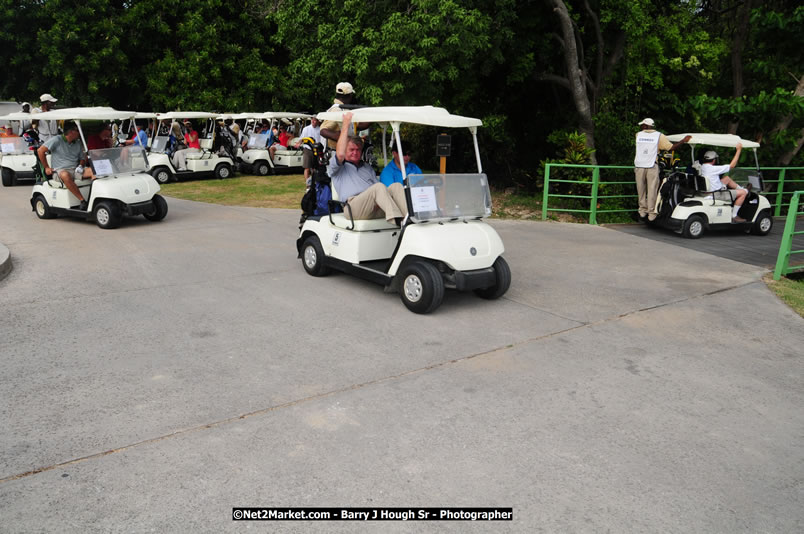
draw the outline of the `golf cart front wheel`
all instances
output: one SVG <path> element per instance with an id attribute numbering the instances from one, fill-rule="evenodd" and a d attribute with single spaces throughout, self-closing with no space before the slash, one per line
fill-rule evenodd
<path id="1" fill-rule="evenodd" d="M 312 276 L 319 277 L 329 274 L 329 269 L 324 262 L 324 252 L 318 237 L 313 235 L 307 238 L 304 242 L 302 248 L 302 260 L 305 271 Z"/>
<path id="2" fill-rule="evenodd" d="M 169 170 L 165 167 L 159 167 L 154 171 L 153 176 L 159 184 L 166 184 L 171 181 L 172 176 Z"/>
<path id="3" fill-rule="evenodd" d="M 95 205 L 93 212 L 94 218 L 98 226 L 103 229 L 113 229 L 119 226 L 122 218 L 118 207 L 112 203 L 107 201 L 101 201 Z"/>
<path id="4" fill-rule="evenodd" d="M 759 215 L 754 223 L 751 228 L 751 234 L 763 236 L 769 234 L 773 226 L 773 219 L 770 215 L 769 211 L 763 210 Z"/>
<path id="5" fill-rule="evenodd" d="M 2 184 L 7 187 L 11 186 L 16 185 L 16 176 L 14 172 L 10 169 L 2 168 Z"/>
<path id="6" fill-rule="evenodd" d="M 225 163 L 221 163 L 216 166 L 214 172 L 216 178 L 221 179 L 225 179 L 231 177 L 233 174 L 231 166 Z"/>
<path id="7" fill-rule="evenodd" d="M 404 268 L 401 273 L 400 297 L 402 301 L 409 310 L 415 313 L 424 314 L 432 312 L 441 304 L 444 294 L 444 283 L 441 275 L 438 270 L 433 264 L 423 261 L 415 261 Z"/>
<path id="8" fill-rule="evenodd" d="M 34 203 L 34 209 L 38 218 L 43 219 L 50 219 L 55 218 L 55 214 L 51 211 L 49 206 L 42 195 L 38 195 Z"/>
<path id="9" fill-rule="evenodd" d="M 485 299 L 496 299 L 502 296 L 509 289 L 511 281 L 511 271 L 505 259 L 500 256 L 494 261 L 493 266 L 495 277 L 495 284 L 490 287 L 482 289 L 476 289 L 475 294 Z"/>
<path id="10" fill-rule="evenodd" d="M 696 214 L 690 216 L 685 222 L 683 226 L 682 235 L 687 238 L 694 239 L 698 239 L 703 235 L 705 228 L 705 222 L 702 216 Z"/>
<path id="11" fill-rule="evenodd" d="M 260 161 L 255 164 L 256 175 L 260 176 L 264 176 L 268 175 L 270 171 L 270 167 L 266 161 Z"/>
<path id="12" fill-rule="evenodd" d="M 166 201 L 162 196 L 157 194 L 152 198 L 153 204 L 153 211 L 142 213 L 147 220 L 155 222 L 160 221 L 167 215 L 168 210 L 168 206 Z"/>

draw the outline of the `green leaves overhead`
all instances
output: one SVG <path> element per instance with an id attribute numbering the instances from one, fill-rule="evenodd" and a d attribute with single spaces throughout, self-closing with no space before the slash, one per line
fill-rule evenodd
<path id="1" fill-rule="evenodd" d="M 356 87 L 358 103 L 373 105 L 441 105 L 455 113 L 480 117 L 485 169 L 498 181 L 532 185 L 541 161 L 555 153 L 547 138 L 593 129 L 595 157 L 600 163 L 622 163 L 631 160 L 636 122 L 646 116 L 654 117 L 662 131 L 725 131 L 731 123 L 743 137 L 759 139 L 777 154 L 793 154 L 804 123 L 802 95 L 795 92 L 804 72 L 801 38 L 804 33 L 804 8 L 783 0 L 752 1 L 752 11 L 709 9 L 713 2 L 633 0 L 483 0 L 196 0 L 0 0 L 0 31 L 8 38 L 0 58 L 0 97 L 34 101 L 43 92 L 53 93 L 62 105 L 110 105 L 123 109 L 164 111 L 171 110 L 260 111 L 269 109 L 317 112 L 330 106 L 336 83 L 349 80 Z M 572 21 L 591 117 L 582 128 L 577 103 L 568 89 L 564 37 L 553 8 L 565 5 Z M 738 35 L 742 38 L 742 95 L 733 98 L 732 53 Z M 738 20 L 749 21 L 740 35 Z"/>

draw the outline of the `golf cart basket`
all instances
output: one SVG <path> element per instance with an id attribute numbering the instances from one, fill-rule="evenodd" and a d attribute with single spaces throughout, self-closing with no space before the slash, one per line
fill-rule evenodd
<path id="1" fill-rule="evenodd" d="M 231 158 L 233 161 L 235 158 L 235 147 L 237 142 L 233 135 L 227 126 L 216 124 L 212 150 L 214 154 L 224 155 Z"/>

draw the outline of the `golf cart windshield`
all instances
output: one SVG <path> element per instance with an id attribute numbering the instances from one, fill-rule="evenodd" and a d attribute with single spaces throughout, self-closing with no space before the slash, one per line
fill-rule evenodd
<path id="1" fill-rule="evenodd" d="M 268 134 L 251 134 L 248 141 L 247 148 L 263 148 L 266 146 L 268 139 Z"/>
<path id="2" fill-rule="evenodd" d="M 169 136 L 157 136 L 153 141 L 151 147 L 151 152 L 156 153 L 165 153 L 169 143 Z"/>
<path id="3" fill-rule="evenodd" d="M 24 154 L 29 152 L 29 145 L 22 137 L 5 137 L 0 139 L 0 147 L 2 154 Z"/>
<path id="4" fill-rule="evenodd" d="M 143 148 L 139 146 L 131 146 L 129 147 L 120 147 L 104 149 L 90 150 L 89 155 L 94 174 L 99 177 L 117 174 L 146 172 L 148 167 L 147 157 Z"/>
<path id="5" fill-rule="evenodd" d="M 413 174 L 408 176 L 412 208 L 411 219 L 417 222 L 463 218 L 480 218 L 490 216 L 492 207 L 490 191 L 487 176 L 483 174 Z"/>

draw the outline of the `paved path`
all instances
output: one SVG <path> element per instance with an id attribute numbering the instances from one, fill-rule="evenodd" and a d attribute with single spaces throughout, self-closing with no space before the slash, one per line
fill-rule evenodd
<path id="1" fill-rule="evenodd" d="M 804 476 L 804 399 L 802 356 L 804 321 L 777 300 L 759 279 L 766 270 L 605 228 L 571 224 L 494 221 L 506 245 L 514 283 L 505 298 L 492 302 L 450 292 L 437 312 L 426 317 L 409 313 L 396 296 L 373 284 L 339 274 L 319 279 L 306 276 L 294 251 L 298 212 L 214 206 L 169 199 L 170 212 L 161 224 L 132 219 L 113 232 L 76 220 L 38 221 L 27 205 L 28 188 L 0 189 L 0 240 L 10 249 L 15 268 L 0 284 L 0 528 L 9 532 L 241 532 L 247 529 L 284 532 L 429 531 L 797 532 L 804 527 L 801 499 Z M 515 521 L 483 527 L 456 523 L 276 523 L 260 525 L 231 522 L 232 506 L 513 506 Z"/>
<path id="2" fill-rule="evenodd" d="M 706 232 L 701 239 L 688 239 L 670 230 L 650 226 L 642 224 L 610 224 L 605 226 L 612 229 L 633 235 L 681 247 L 706 253 L 740 262 L 767 268 L 773 270 L 776 263 L 785 225 L 785 217 L 777 217 L 774 221 L 774 225 L 767 236 L 759 236 L 751 235 L 739 230 L 712 231 Z M 804 249 L 804 235 L 794 236 L 793 246 L 794 250 Z M 798 221 L 799 228 L 804 228 L 804 221 Z M 794 264 L 800 261 L 794 257 Z"/>

